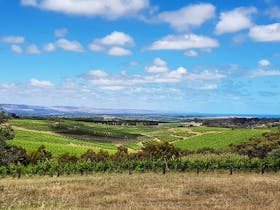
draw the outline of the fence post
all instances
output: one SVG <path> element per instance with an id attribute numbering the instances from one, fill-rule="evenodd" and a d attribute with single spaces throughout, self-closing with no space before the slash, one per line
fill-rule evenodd
<path id="1" fill-rule="evenodd" d="M 57 177 L 60 177 L 60 168 L 61 167 L 57 166 Z"/>

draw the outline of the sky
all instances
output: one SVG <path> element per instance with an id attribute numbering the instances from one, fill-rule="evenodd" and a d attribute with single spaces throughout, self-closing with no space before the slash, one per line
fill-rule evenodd
<path id="1" fill-rule="evenodd" d="M 78 106 L 98 108 L 134 109 L 189 113 L 276 114 L 280 114 L 280 0 L 246 0 L 242 1 L 228 0 L 191 1 L 183 0 L 60 0 L 0 0 L 0 104 L 21 104 L 51 106 Z"/>

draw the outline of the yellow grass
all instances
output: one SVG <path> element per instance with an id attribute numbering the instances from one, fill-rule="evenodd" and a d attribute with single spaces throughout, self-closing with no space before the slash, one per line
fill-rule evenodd
<path id="1" fill-rule="evenodd" d="M 193 173 L 169 173 L 166 175 L 150 173 L 143 174 L 97 174 L 83 177 L 75 176 L 52 178 L 46 177 L 24 178 L 19 180 L 11 178 L 0 179 L 0 208 L 5 209 L 109 209 L 280 209 L 280 178 L 279 174 L 272 174 L 236 173 L 231 176 L 226 173 L 201 173 L 197 175 Z"/>

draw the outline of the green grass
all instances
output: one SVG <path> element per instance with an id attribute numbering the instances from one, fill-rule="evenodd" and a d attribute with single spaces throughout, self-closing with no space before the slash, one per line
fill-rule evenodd
<path id="1" fill-rule="evenodd" d="M 171 142 L 180 140 L 184 139 L 182 137 L 178 137 L 170 135 L 168 136 L 163 136 L 159 137 L 160 140 L 165 141 Z"/>
<path id="2" fill-rule="evenodd" d="M 40 145 L 44 144 L 48 150 L 55 154 L 55 156 L 59 155 L 64 152 L 69 152 L 72 154 L 80 154 L 84 152 L 89 149 L 93 149 L 98 152 L 101 149 L 106 150 L 111 153 L 115 152 L 117 148 L 114 144 L 105 142 L 95 141 L 84 141 L 71 138 L 52 135 L 39 133 L 34 132 L 30 131 L 15 130 L 15 138 L 7 143 L 17 146 L 21 146 L 29 152 L 37 149 Z"/>
<path id="3" fill-rule="evenodd" d="M 202 126 L 200 127 L 191 127 L 191 129 L 192 131 L 202 133 L 214 131 L 220 132 L 223 131 L 227 131 L 231 130 L 230 128 L 214 127 L 206 127 Z"/>
<path id="4" fill-rule="evenodd" d="M 46 150 L 51 152 L 54 157 L 57 157 L 64 153 L 68 152 L 68 153 L 79 156 L 83 154 L 89 149 L 91 149 L 96 152 L 100 151 L 100 149 L 98 149 L 90 147 L 81 147 L 77 146 L 65 145 L 56 144 L 48 143 L 44 142 L 43 144 L 46 148 Z M 13 145 L 25 148 L 27 152 L 29 152 L 37 150 L 42 144 L 41 142 L 28 141 L 22 140 L 13 140 L 9 142 L 12 146 Z M 113 151 L 109 151 L 107 152 L 114 153 L 114 151 Z"/>
<path id="5" fill-rule="evenodd" d="M 128 148 L 130 148 L 136 150 L 140 150 L 141 148 L 142 147 L 138 145 L 137 142 L 128 142 L 128 143 L 124 145 Z"/>
<path id="6" fill-rule="evenodd" d="M 10 124 L 16 126 L 21 127 L 32 130 L 45 131 L 52 131 L 51 126 L 50 128 L 51 122 L 50 120 L 40 120 L 22 119 L 13 119 L 9 121 Z"/>
<path id="7" fill-rule="evenodd" d="M 189 137 L 196 135 L 195 134 L 187 132 L 188 131 L 185 131 L 181 132 L 176 132 L 176 136 Z"/>
<path id="8" fill-rule="evenodd" d="M 142 142 L 143 146 L 146 146 L 152 144 L 157 143 L 156 139 L 152 138 L 149 138 L 143 141 Z"/>
<path id="9" fill-rule="evenodd" d="M 266 130 L 254 129 L 255 130 L 244 129 L 237 129 L 235 130 L 225 130 L 224 132 L 220 133 L 216 133 L 204 134 L 199 136 L 195 136 L 188 139 L 176 142 L 173 144 L 177 147 L 185 149 L 196 150 L 200 148 L 207 147 L 218 149 L 226 148 L 229 145 L 233 143 L 240 143 L 240 142 L 249 140 L 249 138 L 259 136 Z"/>

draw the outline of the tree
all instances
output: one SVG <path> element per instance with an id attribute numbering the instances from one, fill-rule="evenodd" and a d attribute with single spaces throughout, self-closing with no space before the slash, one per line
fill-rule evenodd
<path id="1" fill-rule="evenodd" d="M 264 133 L 262 137 L 255 137 L 246 142 L 242 142 L 238 144 L 236 144 L 230 145 L 231 150 L 238 153 L 242 155 L 246 155 L 250 158 L 256 158 L 254 157 L 261 158 L 265 158 L 269 152 L 280 147 L 280 131 L 276 131 L 278 132 L 274 132 Z"/>
<path id="2" fill-rule="evenodd" d="M 5 166 L 10 164 L 11 163 L 15 163 L 20 162 L 26 164 L 28 163 L 26 151 L 22 148 L 17 147 L 8 145 L 5 141 L 10 140 L 14 138 L 14 133 L 12 127 L 7 123 L 8 117 L 4 112 L 0 112 L 0 166 Z"/>
<path id="3" fill-rule="evenodd" d="M 29 156 L 30 162 L 31 164 L 35 164 L 40 162 L 44 162 L 51 159 L 52 158 L 52 154 L 46 150 L 44 145 L 42 145 L 36 150 L 38 151 L 35 151 L 31 152 Z"/>
<path id="4" fill-rule="evenodd" d="M 171 144 L 165 141 L 163 142 L 158 143 L 154 144 L 150 144 L 142 148 L 142 155 L 147 158 L 156 159 L 165 159 L 169 160 L 170 159 L 174 159 L 179 158 L 181 152 L 179 148 L 175 148 L 174 145 Z"/>

